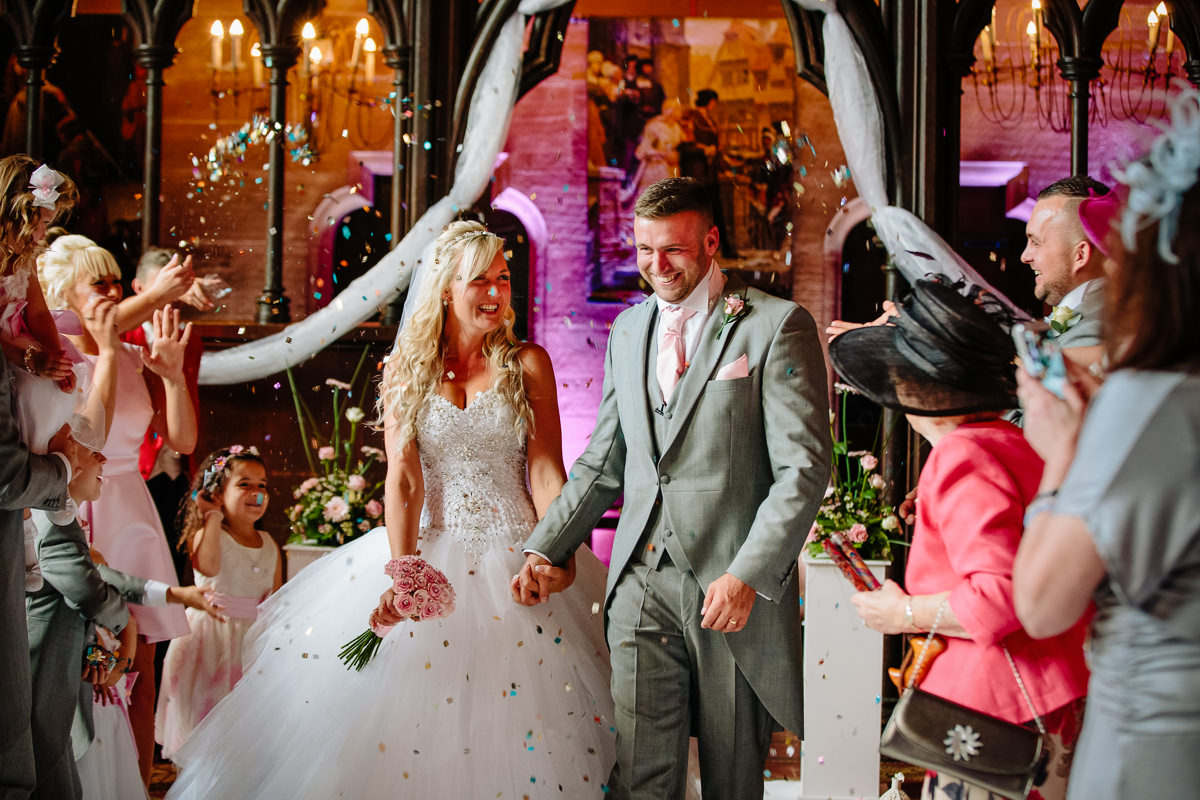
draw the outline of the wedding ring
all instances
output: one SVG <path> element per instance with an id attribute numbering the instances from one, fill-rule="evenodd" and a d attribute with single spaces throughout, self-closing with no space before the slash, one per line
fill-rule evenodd
<path id="1" fill-rule="evenodd" d="M 85 320 L 90 321 L 94 319 L 94 317 L 89 315 L 90 316 L 85 316 Z"/>
<path id="2" fill-rule="evenodd" d="M 736 626 L 738 624 L 738 620 L 733 618 L 728 619 L 728 624 L 732 626 Z"/>

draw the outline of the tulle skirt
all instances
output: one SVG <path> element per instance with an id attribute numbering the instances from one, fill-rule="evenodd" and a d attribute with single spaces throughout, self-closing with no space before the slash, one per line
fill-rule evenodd
<path id="1" fill-rule="evenodd" d="M 389 584 L 381 570 L 389 557 L 386 531 L 381 528 L 317 561 L 260 606 L 259 618 L 246 636 L 243 680 L 201 723 L 174 758 L 182 769 L 169 797 L 178 798 L 422 798 L 600 797 L 615 757 L 608 656 L 601 625 L 605 569 L 585 547 L 577 555 L 577 581 L 567 591 L 532 609 L 513 603 L 508 584 L 525 559 L 520 551 L 496 544 L 474 564 L 452 536 L 425 532 L 420 555 L 447 574 L 456 591 L 456 611 L 443 620 L 399 624 L 384 640 L 373 661 L 360 672 L 349 671 L 336 657 L 342 645 L 365 630 L 368 616 Z"/>
<path id="2" fill-rule="evenodd" d="M 138 764 L 137 751 L 129 721 L 127 707 L 134 676 L 125 676 L 114 687 L 118 695 L 118 702 L 105 705 L 96 702 L 93 707 L 93 740 L 85 753 L 77 759 L 76 764 L 82 788 L 82 800 L 136 800 L 147 796 Z"/>

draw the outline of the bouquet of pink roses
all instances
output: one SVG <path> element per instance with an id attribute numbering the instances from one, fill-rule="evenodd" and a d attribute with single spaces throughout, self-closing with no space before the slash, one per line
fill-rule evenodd
<path id="1" fill-rule="evenodd" d="M 409 555 L 388 561 L 384 571 L 393 581 L 393 609 L 406 620 L 419 621 L 446 617 L 455 610 L 455 591 L 445 575 L 418 556 Z M 383 624 L 373 618 L 368 630 L 343 646 L 338 657 L 350 668 L 361 670 L 374 656 L 383 639 L 394 626 Z"/>

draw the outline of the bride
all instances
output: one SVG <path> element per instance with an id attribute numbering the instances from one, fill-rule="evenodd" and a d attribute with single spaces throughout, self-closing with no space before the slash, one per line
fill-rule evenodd
<path id="1" fill-rule="evenodd" d="M 571 588 L 532 608 L 517 606 L 510 597 L 510 578 L 525 562 L 519 546 L 565 482 L 555 384 L 549 357 L 539 345 L 517 342 L 503 241 L 476 222 L 452 222 L 437 239 L 435 260 L 383 374 L 379 406 L 388 452 L 385 525 L 314 563 L 265 602 L 246 640 L 244 678 L 195 731 L 175 757 L 182 770 L 168 798 L 364 798 L 601 797 L 614 756 L 608 658 L 602 630 L 603 566 L 584 548 L 575 563 L 550 576 Z M 445 573 L 455 589 L 457 610 L 444 619 L 401 623 L 386 636 L 373 660 L 360 672 L 349 671 L 337 658 L 338 649 L 375 619 L 390 620 L 387 560 L 414 553 Z"/>

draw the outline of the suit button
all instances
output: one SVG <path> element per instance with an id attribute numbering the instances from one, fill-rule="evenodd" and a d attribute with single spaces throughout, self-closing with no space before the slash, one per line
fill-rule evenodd
<path id="1" fill-rule="evenodd" d="M 670 480 L 670 476 L 665 474 L 660 476 L 659 481 L 659 485 L 664 485 L 669 484 Z"/>
<path id="2" fill-rule="evenodd" d="M 670 420 L 672 417 L 672 412 L 668 410 L 663 412 L 663 416 L 666 420 Z"/>
<path id="3" fill-rule="evenodd" d="M 669 538 L 673 535 L 673 531 L 667 529 L 664 533 L 664 537 Z"/>

